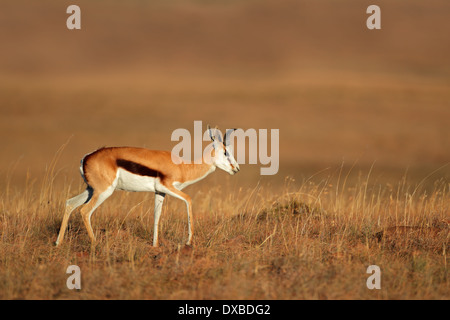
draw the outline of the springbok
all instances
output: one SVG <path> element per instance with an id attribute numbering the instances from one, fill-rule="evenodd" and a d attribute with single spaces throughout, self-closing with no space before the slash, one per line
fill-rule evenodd
<path id="1" fill-rule="evenodd" d="M 173 155 L 168 151 L 160 151 L 131 147 L 105 147 L 86 155 L 81 161 L 80 172 L 87 186 L 86 190 L 80 194 L 66 201 L 66 207 L 58 237 L 56 241 L 57 246 L 62 243 L 69 218 L 74 209 L 84 204 L 80 211 L 82 218 L 92 242 L 96 242 L 90 221 L 92 213 L 116 190 L 135 191 L 150 191 L 155 193 L 154 220 L 153 246 L 158 247 L 158 227 L 163 201 L 166 194 L 184 201 L 187 207 L 188 221 L 188 238 L 187 245 L 191 245 L 193 233 L 192 205 L 190 196 L 180 190 L 203 179 L 218 167 L 232 175 L 238 172 L 240 168 L 234 157 L 231 149 L 227 144 L 227 138 L 234 129 L 227 130 L 223 138 L 216 135 L 217 127 L 212 131 L 208 124 L 208 129 L 210 137 L 213 142 L 209 160 L 202 157 L 202 161 L 196 161 L 192 163 L 184 163 L 180 160 L 176 165 L 172 160 Z"/>

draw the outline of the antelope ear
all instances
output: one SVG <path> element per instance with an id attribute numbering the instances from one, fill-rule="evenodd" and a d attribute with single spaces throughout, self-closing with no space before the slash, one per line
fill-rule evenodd
<path id="1" fill-rule="evenodd" d="M 236 128 L 232 128 L 234 129 L 228 129 L 225 133 L 223 139 L 223 144 L 226 146 L 230 145 L 229 144 L 229 139 L 231 134 L 236 130 L 238 129 Z"/>
<path id="2" fill-rule="evenodd" d="M 215 126 L 214 131 L 213 133 L 212 130 L 211 130 L 209 125 L 207 126 L 209 131 L 210 137 L 212 141 L 216 141 L 217 137 L 219 142 L 223 142 L 220 140 L 222 139 L 221 135 L 217 135 L 218 128 L 219 127 Z"/>

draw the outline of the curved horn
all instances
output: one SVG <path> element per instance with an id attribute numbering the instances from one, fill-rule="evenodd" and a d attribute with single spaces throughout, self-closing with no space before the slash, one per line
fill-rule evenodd
<path id="1" fill-rule="evenodd" d="M 223 139 L 223 143 L 225 146 L 229 145 L 229 138 L 232 133 L 236 130 L 238 129 L 236 128 L 232 128 L 234 129 L 227 129 L 224 135 Z"/>
<path id="2" fill-rule="evenodd" d="M 207 126 L 207 129 L 209 133 L 211 140 L 214 141 L 215 139 L 214 134 L 213 136 L 209 123 Z"/>

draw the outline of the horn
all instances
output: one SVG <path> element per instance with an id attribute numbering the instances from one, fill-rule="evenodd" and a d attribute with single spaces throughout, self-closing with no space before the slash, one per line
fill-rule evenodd
<path id="1" fill-rule="evenodd" d="M 229 141 L 228 140 L 231 134 L 232 133 L 236 130 L 238 129 L 236 128 L 232 128 L 234 129 L 230 129 L 226 130 L 225 135 L 224 133 L 223 143 L 225 146 L 229 145 Z"/>
<path id="2" fill-rule="evenodd" d="M 214 135 L 212 134 L 211 129 L 209 124 L 207 124 L 207 129 L 209 133 L 211 140 L 214 141 L 215 139 Z"/>

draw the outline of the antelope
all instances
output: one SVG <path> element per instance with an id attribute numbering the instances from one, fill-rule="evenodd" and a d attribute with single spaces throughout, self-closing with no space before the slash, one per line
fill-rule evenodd
<path id="1" fill-rule="evenodd" d="M 217 135 L 217 127 L 212 131 L 208 124 L 208 129 L 210 137 L 213 142 L 209 160 L 202 155 L 202 161 L 194 161 L 194 163 L 173 162 L 173 155 L 168 151 L 160 151 L 134 147 L 105 147 L 83 156 L 80 167 L 81 174 L 87 186 L 86 190 L 80 194 L 66 201 L 65 211 L 58 237 L 56 241 L 56 246 L 62 243 L 69 218 L 74 209 L 82 205 L 80 212 L 92 243 L 95 243 L 95 236 L 91 224 L 92 213 L 116 190 L 135 191 L 149 191 L 155 193 L 153 246 L 158 247 L 158 226 L 164 198 L 167 194 L 185 202 L 188 216 L 188 239 L 186 245 L 192 245 L 193 227 L 192 204 L 190 196 L 180 190 L 203 179 L 218 168 L 232 175 L 236 174 L 240 169 L 234 157 L 231 149 L 227 144 L 230 133 L 237 129 L 228 129 L 223 138 Z"/>

